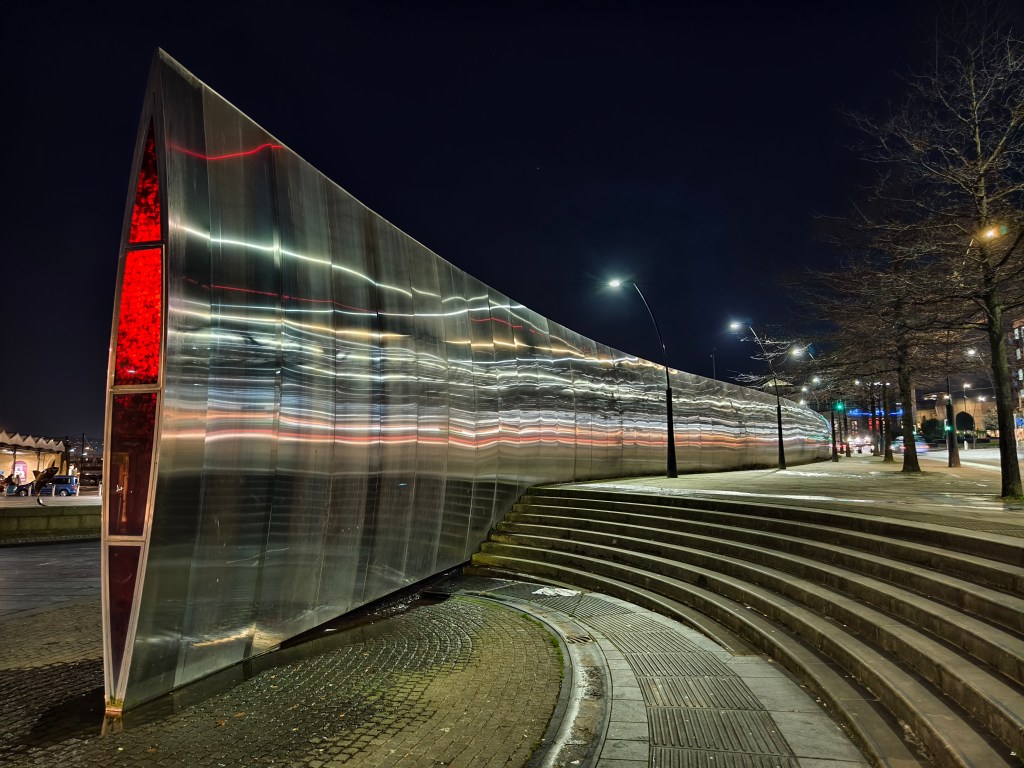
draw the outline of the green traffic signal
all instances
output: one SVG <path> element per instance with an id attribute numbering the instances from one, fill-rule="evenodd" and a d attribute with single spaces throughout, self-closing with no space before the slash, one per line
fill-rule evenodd
<path id="1" fill-rule="evenodd" d="M 845 410 L 845 404 L 841 401 L 839 401 L 835 403 L 835 410 L 841 412 Z"/>

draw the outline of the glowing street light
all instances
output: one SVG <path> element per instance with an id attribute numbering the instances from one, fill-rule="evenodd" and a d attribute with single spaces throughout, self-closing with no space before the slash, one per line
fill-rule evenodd
<path id="1" fill-rule="evenodd" d="M 626 284 L 631 284 L 635 289 L 643 302 L 648 312 L 654 326 L 663 352 L 663 356 L 666 384 L 667 441 L 667 477 L 672 478 L 678 477 L 674 434 L 672 392 L 666 347 L 660 329 L 649 304 L 640 289 L 634 281 L 614 279 L 609 281 L 609 286 L 617 289 Z"/>
<path id="2" fill-rule="evenodd" d="M 761 339 L 750 324 L 732 321 L 729 328 L 736 331 L 746 327 L 760 348 L 771 373 L 777 402 L 777 424 L 778 446 L 778 467 L 783 470 L 787 468 L 785 458 L 782 419 L 781 399 L 778 384 L 778 375 L 774 367 L 772 360 Z"/>

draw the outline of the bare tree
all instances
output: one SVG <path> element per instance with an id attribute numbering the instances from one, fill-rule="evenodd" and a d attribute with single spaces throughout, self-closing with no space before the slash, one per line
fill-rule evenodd
<path id="1" fill-rule="evenodd" d="M 921 472 L 916 449 L 913 409 L 916 377 L 923 364 L 921 352 L 936 318 L 914 308 L 923 287 L 917 275 L 936 259 L 918 248 L 917 222 L 905 204 L 896 203 L 898 187 L 887 177 L 879 188 L 889 196 L 884 207 L 874 205 L 881 196 L 877 191 L 868 205 L 859 206 L 847 219 L 833 220 L 826 240 L 850 253 L 839 271 L 808 274 L 802 293 L 818 323 L 823 319 L 829 323 L 828 349 L 834 366 L 849 381 L 855 378 L 881 383 L 883 413 L 888 414 L 889 391 L 887 382 L 894 381 L 904 406 L 901 428 L 904 440 L 903 472 Z M 886 414 L 880 449 L 887 461 L 893 460 L 890 445 L 894 432 Z"/>
<path id="2" fill-rule="evenodd" d="M 1004 24 L 996 6 L 982 3 L 957 5 L 937 22 L 931 59 L 926 68 L 907 77 L 907 98 L 880 121 L 861 115 L 854 116 L 855 123 L 874 141 L 867 158 L 897 171 L 912 193 L 902 200 L 916 208 L 920 250 L 941 257 L 930 265 L 931 274 L 940 277 L 946 293 L 942 306 L 957 311 L 969 304 L 987 336 L 998 417 L 1003 497 L 1023 495 L 1014 434 L 1013 402 L 1006 345 L 1007 314 L 1024 306 L 1024 262 L 1019 249 L 1024 233 L 1021 211 L 1024 206 L 1024 42 Z"/>

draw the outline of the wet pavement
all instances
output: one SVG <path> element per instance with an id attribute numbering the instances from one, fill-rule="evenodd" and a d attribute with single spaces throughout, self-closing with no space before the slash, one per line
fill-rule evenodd
<path id="1" fill-rule="evenodd" d="M 0 547 L 0 755 L 0 765 L 23 766 L 234 766 L 261 764 L 304 766 L 596 766 L 600 768 L 701 765 L 863 768 L 864 760 L 823 709 L 775 665 L 761 657 L 732 653 L 686 627 L 612 598 L 583 591 L 545 593 L 540 586 L 496 579 L 449 580 L 378 606 L 358 622 L 340 622 L 311 640 L 235 668 L 133 712 L 119 725 L 103 722 L 98 542 Z M 866 456 L 789 469 L 615 480 L 596 484 L 673 495 L 720 496 L 849 510 L 1024 537 L 1024 504 L 998 500 L 998 467 L 980 450 L 964 457 L 961 469 L 946 468 L 944 454 L 930 453 L 919 476 L 900 472 L 901 464 Z"/>

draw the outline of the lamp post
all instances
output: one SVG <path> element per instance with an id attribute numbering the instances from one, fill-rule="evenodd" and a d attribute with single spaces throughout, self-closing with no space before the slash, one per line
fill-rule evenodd
<path id="1" fill-rule="evenodd" d="M 971 387 L 971 383 L 964 383 L 962 389 L 966 416 L 970 417 L 968 401 L 966 390 Z M 966 450 L 968 446 L 967 437 L 967 421 L 965 417 L 964 449 Z M 976 442 L 975 447 L 976 449 Z"/>
<path id="2" fill-rule="evenodd" d="M 946 395 L 946 416 L 947 430 L 946 434 L 947 442 L 947 466 L 951 468 L 961 466 L 955 431 L 955 423 L 953 401 L 951 394 L 949 376 L 947 372 L 946 379 L 947 388 Z"/>
<path id="3" fill-rule="evenodd" d="M 771 357 L 768 353 L 761 339 L 749 323 L 732 322 L 729 327 L 733 330 L 739 330 L 744 326 L 749 330 L 762 352 L 763 357 L 768 364 L 773 381 L 777 405 L 778 463 L 779 469 L 784 470 L 786 466 L 783 435 L 781 399 L 779 392 L 778 379 Z"/>
<path id="4" fill-rule="evenodd" d="M 674 433 L 672 392 L 666 347 L 659 327 L 653 312 L 642 292 L 635 282 L 631 280 L 622 280 L 617 279 L 609 281 L 609 286 L 617 289 L 625 284 L 630 284 L 637 291 L 647 310 L 654 326 L 663 352 L 663 356 L 666 384 L 667 441 L 667 477 L 672 478 L 677 477 L 676 447 L 675 448 Z"/>

